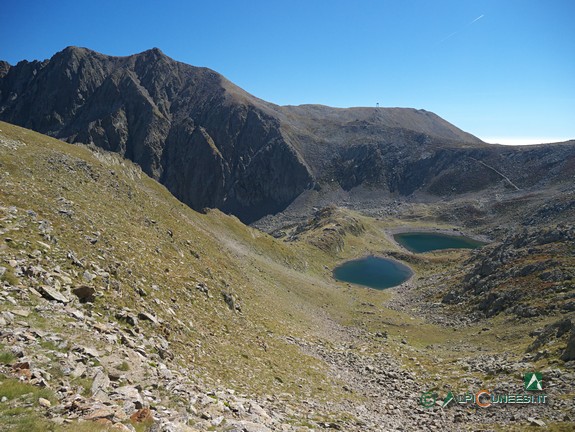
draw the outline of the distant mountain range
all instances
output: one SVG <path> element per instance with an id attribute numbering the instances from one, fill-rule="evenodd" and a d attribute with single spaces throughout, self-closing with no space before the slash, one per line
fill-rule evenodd
<path id="1" fill-rule="evenodd" d="M 155 48 L 129 57 L 111 57 L 83 48 L 69 47 L 45 61 L 23 61 L 14 66 L 0 61 L 0 119 L 70 142 L 86 143 L 119 153 L 139 164 L 147 174 L 163 183 L 178 199 L 198 210 L 209 206 L 234 214 L 247 223 L 282 210 L 305 190 L 320 190 L 326 185 L 349 191 L 361 185 L 389 197 L 417 195 L 441 197 L 485 190 L 494 187 L 525 188 L 572 179 L 575 162 L 575 143 L 512 148 L 487 144 L 428 111 L 404 108 L 358 108 L 340 109 L 317 105 L 277 106 L 254 97 L 210 69 L 194 67 L 171 59 Z"/>

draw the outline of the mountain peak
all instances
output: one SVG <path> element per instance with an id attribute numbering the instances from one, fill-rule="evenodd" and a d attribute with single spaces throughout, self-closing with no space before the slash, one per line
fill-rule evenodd
<path id="1" fill-rule="evenodd" d="M 152 54 L 156 56 L 166 56 L 161 49 L 157 48 L 158 47 L 154 47 L 150 49 L 143 52 L 142 54 Z"/>
<path id="2" fill-rule="evenodd" d="M 83 47 L 73 46 L 69 46 L 53 55 L 49 61 L 56 63 L 62 62 L 64 64 L 72 62 L 76 62 L 81 59 L 86 58 L 100 58 L 104 56 L 104 55 L 97 52 Z"/>
<path id="3" fill-rule="evenodd" d="M 75 46 L 68 46 L 61 51 L 55 54 L 55 56 L 80 56 L 88 54 L 99 54 L 94 51 L 87 48 Z"/>
<path id="4" fill-rule="evenodd" d="M 162 50 L 156 47 L 143 51 L 139 53 L 126 56 L 111 56 L 103 54 L 85 47 L 73 46 L 69 46 L 54 55 L 54 57 L 73 58 L 78 58 L 87 56 L 92 57 L 104 58 L 109 60 L 114 58 L 139 57 L 165 58 L 170 59 L 167 55 L 162 52 Z"/>
<path id="5" fill-rule="evenodd" d="M 155 60 L 164 59 L 172 61 L 174 61 L 173 59 L 168 56 L 160 49 L 156 47 L 155 47 L 153 48 L 152 48 L 130 56 L 129 57 L 137 58 L 141 58 L 151 60 Z"/>
<path id="6" fill-rule="evenodd" d="M 194 67 L 171 59 L 158 48 L 123 57 L 107 56 L 85 48 L 69 46 L 45 62 L 23 63 L 10 68 L 0 63 L 0 119 L 72 142 L 87 143 L 117 152 L 139 164 L 148 175 L 160 181 L 179 199 L 194 209 L 219 208 L 249 222 L 283 210 L 305 191 L 326 185 L 340 187 L 346 191 L 363 186 L 379 190 L 385 196 L 424 194 L 441 196 L 496 187 L 502 180 L 499 172 L 512 172 L 523 165 L 516 161 L 508 161 L 494 149 L 431 112 L 407 108 L 334 108 L 320 105 L 276 106 L 250 95 L 212 70 Z"/>

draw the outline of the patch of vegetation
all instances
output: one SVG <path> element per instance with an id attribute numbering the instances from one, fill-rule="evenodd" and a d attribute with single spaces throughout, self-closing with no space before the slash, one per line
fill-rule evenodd
<path id="1" fill-rule="evenodd" d="M 0 376 L 0 398 L 7 398 L 6 402 L 0 403 L 0 423 L 2 431 L 27 432 L 37 432 L 52 431 L 56 430 L 54 424 L 42 417 L 38 402 L 39 398 L 43 398 L 48 400 L 52 403 L 56 403 L 57 399 L 51 390 L 34 386 L 30 384 L 21 382 L 19 380 Z"/>
<path id="2" fill-rule="evenodd" d="M 3 364 L 8 365 L 13 363 L 16 359 L 16 358 L 12 352 L 8 351 L 0 351 L 0 364 Z"/>
<path id="3" fill-rule="evenodd" d="M 51 351 L 64 352 L 66 351 L 66 348 L 61 348 L 56 342 L 47 340 L 42 340 L 39 345 L 43 348 Z"/>
<path id="4" fill-rule="evenodd" d="M 55 427 L 53 430 L 55 432 L 110 432 L 110 427 L 93 422 L 75 422 L 70 424 Z"/>
<path id="5" fill-rule="evenodd" d="M 19 281 L 18 277 L 15 275 L 13 270 L 11 267 L 7 267 L 3 274 L 0 277 L 0 281 L 8 283 L 10 285 L 14 286 L 18 285 Z M 12 242 L 7 243 L 10 245 Z"/>
<path id="6" fill-rule="evenodd" d="M 155 422 L 151 421 L 145 421 L 147 422 L 137 423 L 132 423 L 131 421 L 131 424 L 137 432 L 148 432 L 153 429 L 152 428 Z"/>
<path id="7" fill-rule="evenodd" d="M 117 370 L 125 372 L 130 370 L 130 366 L 128 362 L 127 361 L 123 361 L 123 362 L 117 365 L 116 368 Z"/>
<path id="8" fill-rule="evenodd" d="M 56 399 L 51 390 L 34 386 L 30 384 L 22 382 L 16 379 L 1 377 L 0 375 L 0 398 L 5 397 L 9 400 L 13 400 L 19 398 L 23 398 L 23 400 L 30 402 L 37 403 L 38 398 L 44 398 L 56 403 Z"/>
<path id="9" fill-rule="evenodd" d="M 91 389 L 93 382 L 94 381 L 90 378 L 76 378 L 72 380 L 72 384 L 78 386 L 82 388 L 81 392 L 82 396 L 88 397 L 91 396 Z"/>

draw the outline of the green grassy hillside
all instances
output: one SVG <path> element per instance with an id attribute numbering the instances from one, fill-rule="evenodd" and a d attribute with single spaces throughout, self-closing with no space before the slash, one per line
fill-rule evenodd
<path id="1" fill-rule="evenodd" d="M 6 123 L 0 125 L 0 414 L 2 430 L 145 430 L 153 423 L 166 430 L 316 430 L 321 427 L 343 430 L 383 430 L 409 424 L 416 428 L 453 428 L 456 416 L 476 424 L 507 424 L 509 417 L 484 418 L 468 410 L 453 409 L 440 417 L 418 406 L 420 394 L 432 380 L 442 390 L 496 381 L 498 370 L 478 367 L 474 359 L 483 354 L 503 366 L 506 381 L 520 381 L 521 368 L 533 366 L 521 357 L 533 340 L 528 332 L 556 320 L 556 315 L 511 323 L 514 318 L 505 314 L 475 322 L 455 315 L 445 320 L 437 304 L 469 267 L 467 250 L 415 255 L 402 250 L 388 235 L 394 227 L 452 227 L 435 223 L 426 207 L 408 222 L 397 219 L 377 220 L 343 209 L 327 209 L 276 239 L 216 210 L 201 215 L 179 202 L 163 187 L 117 155 L 62 142 Z M 413 279 L 401 288 L 380 292 L 333 281 L 330 270 L 341 261 L 368 254 L 388 255 L 406 262 L 416 271 Z M 559 428 L 573 403 L 545 415 Z M 539 357 L 537 367 L 546 368 L 554 358 Z M 527 417 L 519 414 L 514 422 L 525 422 Z M 560 397 L 568 398 L 572 389 L 565 390 Z M 129 417 L 139 412 L 145 421 Z"/>

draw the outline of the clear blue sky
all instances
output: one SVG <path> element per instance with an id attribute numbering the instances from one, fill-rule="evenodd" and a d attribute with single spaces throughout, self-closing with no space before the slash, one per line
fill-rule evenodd
<path id="1" fill-rule="evenodd" d="M 175 59 L 194 65 L 212 68 L 254 95 L 277 104 L 317 103 L 339 107 L 380 105 L 422 108 L 435 112 L 459 127 L 487 140 L 538 140 L 575 138 L 575 0 L 282 0 L 140 1 L 0 0 L 0 58 L 14 64 L 23 59 L 45 59 L 69 45 L 84 46 L 109 55 L 130 55 L 156 46 Z"/>

